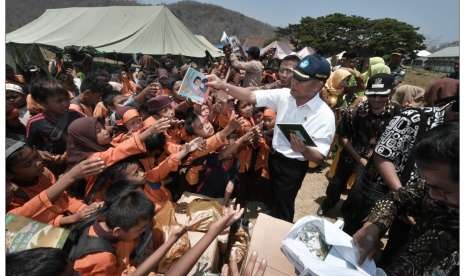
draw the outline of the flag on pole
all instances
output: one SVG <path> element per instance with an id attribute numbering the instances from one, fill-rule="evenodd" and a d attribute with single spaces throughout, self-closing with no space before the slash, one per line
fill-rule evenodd
<path id="1" fill-rule="evenodd" d="M 230 39 L 229 38 L 225 32 L 224 30 L 223 32 L 220 40 L 220 44 L 221 43 L 225 45 L 230 43 Z"/>

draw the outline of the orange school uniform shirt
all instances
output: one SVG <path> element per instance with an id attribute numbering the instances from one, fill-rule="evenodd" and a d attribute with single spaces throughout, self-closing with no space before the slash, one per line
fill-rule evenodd
<path id="1" fill-rule="evenodd" d="M 129 269 L 131 265 L 130 262 L 130 255 L 136 245 L 136 241 L 119 241 L 114 244 L 116 255 L 109 252 L 99 252 L 86 255 L 79 259 L 75 260 L 73 269 L 81 274 L 81 276 L 112 276 L 121 275 L 124 271 Z M 98 237 L 92 225 L 88 230 L 88 235 L 94 237 Z"/>
<path id="2" fill-rule="evenodd" d="M 78 112 L 82 114 L 87 117 L 92 117 L 93 115 L 93 110 L 90 108 L 82 104 L 71 103 L 69 107 L 70 110 L 73 110 Z"/>
<path id="3" fill-rule="evenodd" d="M 268 160 L 270 149 L 266 142 L 265 138 L 260 138 L 257 143 L 256 148 L 251 145 L 247 145 L 241 149 L 238 155 L 239 163 L 239 172 L 242 173 L 249 171 L 253 167 L 255 171 L 259 172 L 260 176 L 269 179 Z M 243 124 L 239 130 L 240 135 L 244 135 L 248 131 L 255 125 L 252 119 L 245 119 Z M 251 164 L 252 160 L 253 151 L 257 151 L 257 155 L 255 164 Z"/>
<path id="4" fill-rule="evenodd" d="M 228 139 L 223 139 L 218 133 L 206 139 L 206 144 L 205 149 L 201 150 L 197 150 L 190 154 L 187 159 L 185 163 L 189 164 L 196 159 L 200 158 L 216 151 L 228 143 Z M 194 185 L 198 184 L 199 180 L 200 171 L 204 170 L 204 165 L 198 165 L 190 168 L 189 169 L 186 174 L 186 180 L 190 185 Z"/>
<path id="5" fill-rule="evenodd" d="M 60 220 L 67 214 L 73 214 L 77 212 L 82 208 L 87 206 L 84 202 L 69 195 L 65 192 L 62 193 L 57 200 L 52 203 L 46 195 L 45 190 L 56 182 L 55 177 L 46 167 L 39 178 L 36 185 L 25 187 L 20 187 L 21 191 L 27 196 L 28 200 L 15 196 L 9 206 L 9 209 L 17 210 L 14 212 L 16 214 L 31 218 L 41 222 L 51 224 L 55 226 L 60 226 Z"/>
<path id="6" fill-rule="evenodd" d="M 60 197 L 56 202 L 52 203 L 48 197 L 46 191 L 43 191 L 31 199 L 21 206 L 16 208 L 9 211 L 9 213 L 26 217 L 33 219 L 40 222 L 50 224 L 54 226 L 60 226 L 60 221 L 64 216 L 67 211 L 66 209 L 62 208 L 62 204 L 66 206 L 69 202 L 67 201 L 66 197 Z M 80 208 L 86 206 L 83 202 Z"/>

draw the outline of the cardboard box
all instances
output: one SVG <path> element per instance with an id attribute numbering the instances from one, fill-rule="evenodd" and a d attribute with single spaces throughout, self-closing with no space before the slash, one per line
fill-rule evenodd
<path id="1" fill-rule="evenodd" d="M 16 252 L 34 248 L 43 247 L 63 248 L 64 245 L 69 235 L 69 230 L 62 228 L 54 227 L 51 225 L 43 223 L 21 216 L 7 214 L 5 222 L 6 234 L 6 247 L 8 253 Z"/>
<path id="2" fill-rule="evenodd" d="M 195 276 L 202 275 L 206 272 L 212 273 L 219 272 L 219 242 L 215 239 L 209 246 L 201 256 L 190 272 L 189 271 L 188 276 Z M 192 248 L 206 233 L 198 232 L 193 232 L 189 231 L 188 234 L 190 242 Z"/>
<path id="3" fill-rule="evenodd" d="M 218 236 L 210 245 L 202 255 L 189 273 L 190 276 L 196 275 L 202 275 L 206 272 L 214 273 L 220 270 L 219 264 L 220 252 L 224 253 L 224 251 L 228 242 L 229 232 L 227 232 Z M 198 198 L 204 199 L 208 199 L 216 201 L 221 204 L 223 203 L 223 199 L 219 198 L 211 198 L 204 196 L 188 192 L 184 192 L 180 199 L 178 200 L 177 204 L 187 204 Z M 191 246 L 192 247 L 206 234 L 203 232 L 189 231 L 188 234 Z M 175 212 L 177 222 L 184 225 L 189 223 L 189 217 L 184 213 Z"/>
<path id="4" fill-rule="evenodd" d="M 223 199 L 221 198 L 210 198 L 202 195 L 186 192 L 184 192 L 181 197 L 178 201 L 177 204 L 187 204 L 195 200 L 200 198 L 203 199 L 208 199 L 216 201 L 221 204 L 223 204 Z M 230 230 L 226 228 L 227 232 L 223 234 L 218 236 L 217 239 L 220 244 L 219 245 L 222 253 L 226 253 L 224 251 L 228 242 L 229 231 Z M 188 214 L 180 213 L 176 212 L 175 214 L 177 222 L 181 224 L 185 225 L 189 223 L 189 219 L 187 215 Z M 192 242 L 191 245 L 192 247 Z"/>
<path id="5" fill-rule="evenodd" d="M 267 260 L 268 265 L 264 275 L 269 276 L 292 276 L 296 275 L 294 266 L 290 263 L 285 255 L 281 252 L 281 242 L 291 229 L 294 224 L 281 220 L 277 219 L 265 214 L 260 213 L 253 228 L 247 259 L 248 260 L 253 252 L 256 251 L 259 258 Z"/>

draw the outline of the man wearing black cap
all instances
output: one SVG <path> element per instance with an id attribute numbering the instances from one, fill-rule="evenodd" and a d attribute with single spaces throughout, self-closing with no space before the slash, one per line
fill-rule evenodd
<path id="1" fill-rule="evenodd" d="M 390 102 L 389 97 L 392 92 L 394 77 L 388 74 L 377 74 L 369 79 L 367 89 L 365 93 L 368 99 L 353 109 L 349 108 L 341 110 L 341 119 L 338 125 L 337 132 L 340 140 L 340 144 L 343 148 L 334 177 L 330 181 L 326 190 L 326 197 L 317 213 L 320 217 L 336 205 L 339 201 L 341 193 L 345 190 L 346 184 L 352 174 L 361 172 L 366 166 L 371 157 L 377 142 L 389 121 L 396 115 L 400 114 L 400 105 Z M 352 210 L 347 213 L 351 214 L 359 210 Z M 369 169 L 374 169 L 371 163 Z M 360 196 L 357 192 L 354 196 Z M 351 224 L 347 220 L 345 224 Z"/>
<path id="2" fill-rule="evenodd" d="M 290 89 L 288 88 L 265 90 L 255 90 L 234 86 L 223 81 L 214 75 L 210 75 L 208 86 L 214 89 L 223 91 L 237 99 L 251 103 L 259 107 L 268 107 L 277 113 L 276 124 L 290 123 L 295 124 L 301 124 L 315 143 L 316 147 L 306 146 L 300 139 L 292 135 L 289 141 L 279 128 L 275 128 L 272 143 L 273 150 L 269 158 L 269 167 L 271 175 L 272 192 L 274 197 L 272 215 L 278 218 L 292 222 L 294 217 L 294 202 L 308 168 L 308 161 L 321 163 L 329 151 L 335 132 L 335 118 L 333 112 L 320 98 L 319 94 L 331 72 L 329 63 L 321 55 L 313 54 L 302 59 L 293 70 L 293 78 Z"/>
<path id="3" fill-rule="evenodd" d="M 244 87 L 257 87 L 261 85 L 262 77 L 262 73 L 264 69 L 263 64 L 259 61 L 260 53 L 260 49 L 257 47 L 250 47 L 247 51 L 248 57 L 248 61 L 244 62 L 239 61 L 236 55 L 232 54 L 230 56 L 230 62 L 232 67 L 238 70 L 242 70 L 246 71 L 243 83 Z"/>

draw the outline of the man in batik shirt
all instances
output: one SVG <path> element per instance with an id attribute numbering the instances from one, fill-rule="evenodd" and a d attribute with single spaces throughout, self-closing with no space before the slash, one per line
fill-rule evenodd
<path id="1" fill-rule="evenodd" d="M 345 190 L 346 184 L 348 180 L 354 172 L 358 171 L 365 167 L 373 152 L 375 146 L 385 127 L 394 116 L 400 113 L 400 106 L 388 100 L 392 90 L 394 78 L 388 74 L 379 74 L 374 76 L 369 80 L 366 93 L 368 100 L 361 103 L 354 109 L 346 109 L 341 112 L 341 120 L 338 126 L 338 134 L 340 138 L 340 143 L 343 147 L 335 175 L 329 182 L 326 192 L 326 197 L 318 211 L 318 215 L 323 215 L 337 204 L 340 198 L 341 193 Z"/>
<path id="2" fill-rule="evenodd" d="M 376 203 L 363 227 L 354 236 L 354 240 L 359 249 L 361 263 L 367 257 L 372 257 L 376 251 L 381 237 L 391 226 L 395 218 L 404 214 L 412 215 L 416 222 L 409 234 L 404 233 L 407 237 L 407 242 L 392 256 L 392 262 L 383 268 L 388 275 L 459 275 L 459 122 L 450 122 L 437 127 L 427 132 L 414 148 L 413 154 L 421 180 L 410 182 L 405 186 L 391 192 L 385 197 Z"/>

